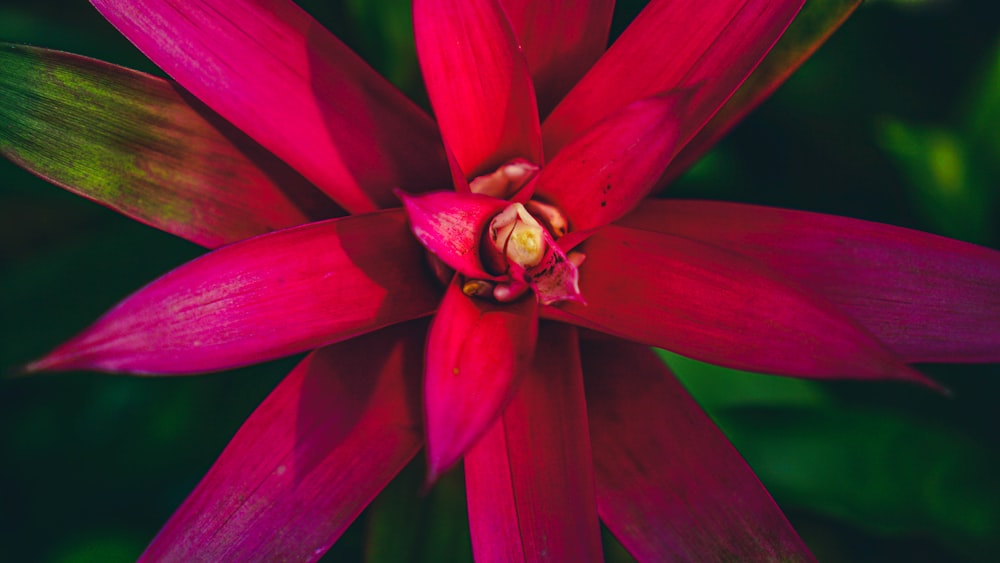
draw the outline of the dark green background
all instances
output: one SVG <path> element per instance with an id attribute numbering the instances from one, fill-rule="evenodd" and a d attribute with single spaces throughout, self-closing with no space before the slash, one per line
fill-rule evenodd
<path id="1" fill-rule="evenodd" d="M 744 201 L 872 219 L 1000 246 L 997 173 L 1000 160 L 1000 5 L 993 1 L 882 1 L 868 2 L 795 77 L 674 188 L 673 195 Z M 821 561 L 904 561 L 987 560 L 1000 549 L 1000 435 L 997 431 L 998 366 L 925 366 L 956 393 L 952 400 L 899 384 L 814 383 L 730 372 L 671 357 L 672 364 L 747 457 Z M 75 373 L 0 382 L 0 561 L 113 561 L 134 559 L 211 463 L 238 426 L 295 361 L 290 359 L 245 370 L 199 377 L 149 379 Z M 0 159 L 0 371 L 39 356 L 80 329 L 129 292 L 202 252 L 192 245 L 140 225 L 51 186 Z M 349 561 L 358 558 L 367 533 L 379 547 L 371 556 L 390 562 L 402 554 L 430 561 L 469 559 L 460 477 L 452 474 L 431 496 L 418 501 L 413 494 L 422 475 L 417 467 L 404 475 L 332 552 Z M 0 1 L 0 39 L 67 50 L 158 73 L 84 1 Z M 305 7 L 417 99 L 422 99 L 409 36 L 407 1 L 305 2 Z M 638 9 L 636 2 L 619 2 L 616 29 Z M 610 557 L 627 560 L 612 544 Z"/>

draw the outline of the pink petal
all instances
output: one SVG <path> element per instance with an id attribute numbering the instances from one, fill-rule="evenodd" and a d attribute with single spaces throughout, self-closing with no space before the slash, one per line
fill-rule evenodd
<path id="1" fill-rule="evenodd" d="M 362 212 L 397 203 L 390 190 L 396 186 L 413 192 L 446 185 L 448 178 L 446 159 L 433 124 L 427 116 L 305 12 L 287 0 L 141 0 L 137 1 L 91 0 L 101 13 L 143 52 L 186 89 L 289 164 L 350 212 Z"/>
<path id="2" fill-rule="evenodd" d="M 663 348 L 698 360 L 736 369 L 813 378 L 880 378 L 916 381 L 932 385 L 829 303 L 815 298 L 785 281 L 766 268 L 739 255 L 680 237 L 610 225 L 589 238 L 582 251 L 588 256 L 580 271 L 580 286 L 589 306 L 572 303 L 542 310 L 546 317 L 573 323 Z"/>
<path id="3" fill-rule="evenodd" d="M 500 279 L 485 271 L 480 256 L 480 244 L 492 217 L 504 209 L 506 202 L 495 198 L 476 194 L 449 192 L 432 192 L 422 195 L 410 196 L 401 192 L 399 196 L 403 201 L 413 233 L 424 246 L 449 266 L 467 276 L 485 279 Z"/>
<path id="4" fill-rule="evenodd" d="M 912 230 L 841 217 L 747 205 L 702 201 L 648 201 L 624 220 L 625 225 L 664 232 L 705 242 L 754 259 L 836 304 L 908 362 L 1000 362 L 1000 252 Z"/>
<path id="5" fill-rule="evenodd" d="M 425 382 L 425 408 L 429 473 L 428 483 L 457 462 L 466 451 L 495 421 L 516 390 L 517 383 L 529 365 L 534 353 L 537 330 L 537 304 L 531 295 L 513 303 L 501 304 L 466 296 L 462 291 L 461 281 L 457 275 L 446 293 L 434 320 L 428 337 Z"/>
<path id="6" fill-rule="evenodd" d="M 27 368 L 31 370 L 93 369 L 117 372 L 152 373 L 189 373 L 223 369 L 292 354 L 362 334 L 381 327 L 430 314 L 436 306 L 439 291 L 428 277 L 422 249 L 409 234 L 402 209 L 332 220 L 268 234 L 219 249 L 168 273 L 123 301 L 84 332 Z"/>
<path id="7" fill-rule="evenodd" d="M 582 348 L 599 512 L 607 527 L 639 561 L 812 561 L 813 557 L 747 464 L 654 353 L 642 346 L 613 340 L 587 341 Z"/>
<path id="8" fill-rule="evenodd" d="M 500 419 L 466 456 L 465 467 L 470 524 L 476 562 L 541 561 L 602 561 L 602 551 L 594 492 L 594 480 L 576 330 L 563 325 L 549 324 L 542 327 L 535 359 L 517 394 Z"/>
<path id="9" fill-rule="evenodd" d="M 423 331 L 420 323 L 388 329 L 314 352 L 303 361 L 251 415 L 205 477 L 143 553 L 143 561 L 317 561 L 387 483 L 404 467 L 420 448 L 418 388 Z"/>
<path id="10" fill-rule="evenodd" d="M 1 44 L 0 55 L 3 126 L 0 130 L 0 153 L 43 178 L 140 221 L 201 245 L 212 247 L 308 221 L 310 212 L 338 211 L 325 197 L 294 171 L 173 84 L 159 78 L 76 55 L 32 47 Z M 315 205 L 317 198 L 326 204 Z"/>
<path id="11" fill-rule="evenodd" d="M 795 16 L 804 0 L 654 0 L 640 14 L 597 63 L 546 119 L 544 126 L 545 150 L 550 156 L 601 119 L 637 100 L 667 91 L 698 87 L 698 94 L 689 107 L 686 122 L 690 124 L 681 139 L 684 143 L 709 119 L 739 86 L 768 51 Z"/>
<path id="12" fill-rule="evenodd" d="M 541 2 L 526 0 L 501 0 L 530 69 L 537 97 L 540 114 L 544 117 L 586 72 L 607 48 L 609 32 L 614 8 L 614 0 L 551 1 Z"/>
<path id="13" fill-rule="evenodd" d="M 682 93 L 654 97 L 636 102 L 601 122 L 563 149 L 543 170 L 535 185 L 535 193 L 543 200 L 560 208 L 569 220 L 571 229 L 577 233 L 571 235 L 573 242 L 561 241 L 561 247 L 568 248 L 580 240 L 581 232 L 601 227 L 629 212 L 647 195 L 677 150 L 681 126 L 680 121 L 692 93 Z"/>
<path id="14" fill-rule="evenodd" d="M 671 163 L 667 171 L 658 183 L 658 187 L 664 187 L 678 177 L 699 159 L 753 109 L 769 96 L 820 47 L 860 4 L 862 0 L 836 0 L 824 2 L 808 2 L 782 37 L 741 87 L 713 118 L 697 134 Z"/>
<path id="15" fill-rule="evenodd" d="M 541 136 L 533 87 L 526 63 L 502 8 L 495 0 L 415 0 L 414 5 L 414 23 L 417 51 L 428 92 L 443 138 L 467 178 L 490 172 L 504 162 L 521 156 L 536 164 L 542 164 Z"/>

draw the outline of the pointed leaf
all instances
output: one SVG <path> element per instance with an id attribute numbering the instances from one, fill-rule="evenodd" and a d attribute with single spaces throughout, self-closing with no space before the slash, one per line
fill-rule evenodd
<path id="1" fill-rule="evenodd" d="M 653 0 L 615 42 L 607 52 L 546 119 L 544 133 L 546 154 L 552 155 L 596 122 L 637 100 L 666 91 L 697 88 L 698 94 L 689 107 L 685 122 L 690 124 L 681 140 L 685 143 L 718 109 L 740 85 L 769 50 L 797 13 L 804 0 L 717 0 L 709 3 L 699 0 Z"/>
<path id="2" fill-rule="evenodd" d="M 564 320 L 676 352 L 694 359 L 736 369 L 813 378 L 888 378 L 929 383 L 831 304 L 812 297 L 764 267 L 737 254 L 679 237 L 609 225 L 590 238 L 581 250 L 588 256 L 580 271 L 580 285 L 588 306 L 567 303 L 559 308 L 544 308 L 545 317 Z"/>
<path id="3" fill-rule="evenodd" d="M 402 209 L 332 220 L 264 235 L 214 251 L 171 272 L 127 298 L 81 334 L 30 366 L 30 370 L 92 369 L 117 372 L 150 373 L 189 373 L 225 369 L 296 353 L 431 313 L 435 308 L 439 291 L 426 273 L 423 251 L 408 232 Z"/>
<path id="4" fill-rule="evenodd" d="M 549 324 L 542 327 L 535 359 L 516 396 L 493 427 L 466 455 L 465 466 L 473 550 L 477 561 L 567 561 L 582 562 L 603 560 L 594 492 L 594 480 L 576 330 L 565 325 Z"/>
<path id="5" fill-rule="evenodd" d="M 582 348 L 599 509 L 603 522 L 639 561 L 812 561 L 813 557 L 744 460 L 653 352 L 643 346 L 612 340 L 588 341 Z"/>
<path id="6" fill-rule="evenodd" d="M 539 2 L 527 0 L 501 0 L 531 71 L 540 113 L 544 117 L 586 72 L 606 49 L 614 7 L 614 0 L 558 1 Z"/>
<path id="7" fill-rule="evenodd" d="M 623 220 L 624 225 L 663 232 L 705 242 L 749 257 L 835 303 L 908 362 L 1000 362 L 1000 252 L 916 231 L 849 218 L 739 204 L 702 201 L 649 201 Z"/>
<path id="8" fill-rule="evenodd" d="M 316 351 L 307 357 L 271 394 L 249 418 L 189 498 L 181 506 L 143 554 L 143 561 L 223 561 L 280 560 L 317 561 L 356 517 L 417 452 L 421 446 L 419 398 L 420 352 L 423 342 L 423 323 L 410 323 Z"/>
<path id="9" fill-rule="evenodd" d="M 502 304 L 465 296 L 459 275 L 450 285 L 435 317 L 428 337 L 425 382 L 425 402 L 429 482 L 457 462 L 466 451 L 495 421 L 515 391 L 517 383 L 529 366 L 534 353 L 537 330 L 537 304 L 530 294 L 513 303 Z"/>
<path id="10" fill-rule="evenodd" d="M 449 266 L 467 276 L 486 279 L 500 279 L 485 271 L 480 256 L 480 244 L 492 217 L 504 209 L 506 202 L 496 198 L 476 194 L 449 192 L 433 192 L 422 195 L 410 196 L 400 193 L 414 234 L 425 247 Z"/>
<path id="11" fill-rule="evenodd" d="M 535 186 L 537 195 L 563 211 L 569 220 L 571 229 L 577 233 L 606 225 L 630 211 L 645 197 L 676 152 L 682 127 L 681 120 L 692 93 L 687 92 L 647 98 L 634 103 L 601 122 L 568 145 L 544 168 Z M 580 240 L 582 233 L 573 235 L 572 243 L 563 241 L 563 247 L 568 248 Z"/>
<path id="12" fill-rule="evenodd" d="M 541 137 L 535 97 L 527 64 L 504 12 L 497 0 L 416 0 L 414 4 L 414 25 L 418 56 L 431 102 L 443 137 L 466 178 L 490 172 L 508 160 L 520 157 L 537 164 L 542 164 Z"/>
<path id="13" fill-rule="evenodd" d="M 98 10 L 147 56 L 195 96 L 304 175 L 352 214 L 397 203 L 390 190 L 396 186 L 412 192 L 447 185 L 448 175 L 446 159 L 432 121 L 413 104 L 303 10 L 287 0 L 147 0 L 124 2 L 117 0 L 91 0 Z"/>
<path id="14" fill-rule="evenodd" d="M 670 165 L 667 171 L 658 183 L 658 187 L 664 187 L 678 177 L 699 159 L 737 123 L 769 96 L 823 44 L 860 4 L 861 0 L 829 0 L 822 2 L 807 2 L 801 11 L 774 47 L 734 95 L 688 144 Z"/>
<path id="15" fill-rule="evenodd" d="M 322 196 L 298 174 L 170 82 L 85 57 L 38 48 L 0 43 L 0 123 L 0 152 L 18 164 L 48 180 L 135 219 L 204 246 L 212 247 L 308 221 L 307 211 L 323 211 L 308 202 Z M 294 201 L 308 204 L 301 209 Z"/>

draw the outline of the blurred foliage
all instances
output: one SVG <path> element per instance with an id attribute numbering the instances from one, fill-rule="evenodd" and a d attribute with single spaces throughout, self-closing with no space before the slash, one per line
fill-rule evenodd
<path id="1" fill-rule="evenodd" d="M 946 123 L 935 126 L 913 124 L 894 118 L 888 119 L 880 126 L 880 140 L 883 147 L 893 156 L 912 189 L 909 194 L 922 219 L 942 234 L 976 243 L 988 243 L 995 233 L 992 221 L 998 197 L 996 180 L 1000 174 L 1000 63 L 1000 41 L 982 76 L 976 76 L 971 91 L 962 96 L 966 101 Z"/>
<path id="2" fill-rule="evenodd" d="M 738 448 L 783 507 L 843 522 L 863 533 L 882 538 L 897 538 L 899 543 L 887 543 L 884 551 L 874 549 L 868 544 L 827 546 L 802 532 L 820 560 L 874 561 L 893 560 L 942 560 L 956 554 L 971 560 L 988 560 L 998 547 L 996 534 L 1000 527 L 1000 461 L 995 442 L 972 435 L 953 420 L 942 419 L 939 403 L 947 400 L 913 388 L 902 394 L 895 384 L 873 389 L 876 395 L 895 392 L 895 400 L 911 399 L 909 406 L 876 399 L 856 400 L 852 396 L 870 385 L 854 383 L 848 393 L 829 384 L 728 370 L 662 352 L 663 357 Z"/>
<path id="3" fill-rule="evenodd" d="M 1000 163 L 1000 5 L 992 0 L 875 0 L 863 6 L 799 73 L 674 187 L 673 195 L 751 202 L 839 214 L 903 225 L 998 246 L 997 169 Z M 667 360 L 746 457 L 822 561 L 888 561 L 987 560 L 1000 549 L 1000 442 L 994 398 L 1000 390 L 999 366 L 926 366 L 926 371 L 956 391 L 953 399 L 897 384 L 820 383 L 733 372 L 668 355 Z M 85 374 L 64 374 L 6 381 L 0 388 L 0 444 L 5 459 L 0 496 L 0 561 L 131 561 L 200 478 L 244 418 L 293 364 L 293 358 L 244 370 L 191 378 L 132 378 Z M 0 371 L 39 356 L 90 322 L 123 296 L 202 251 L 194 246 L 137 224 L 57 189 L 0 159 Z M 332 549 L 329 559 L 354 560 L 365 552 L 372 561 L 462 561 L 470 558 L 461 475 L 457 470 L 426 496 L 418 495 L 424 461 L 419 457 Z M 68 50 L 161 75 L 83 0 L 3 0 L 0 4 L 0 39 Z M 302 5 L 414 98 L 427 106 L 415 61 L 407 0 L 314 1 Z M 619 33 L 643 3 L 620 1 L 612 35 Z M 609 561 L 630 559 L 607 535 Z"/>

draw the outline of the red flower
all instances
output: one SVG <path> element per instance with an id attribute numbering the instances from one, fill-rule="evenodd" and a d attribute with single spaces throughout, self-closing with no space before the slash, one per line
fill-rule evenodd
<path id="1" fill-rule="evenodd" d="M 920 361 L 1000 361 L 1000 255 L 989 250 L 908 230 L 836 217 L 724 203 L 643 199 L 661 188 L 782 79 L 807 51 L 764 72 L 720 113 L 720 109 L 773 46 L 803 1 L 653 1 L 604 55 L 612 7 L 609 1 L 416 0 L 414 10 L 417 47 L 437 125 L 296 6 L 280 0 L 95 2 L 100 11 L 182 87 L 66 55 L 9 46 L 5 55 L 28 69 L 33 59 L 81 76 L 100 76 L 103 89 L 136 93 L 135 117 L 162 130 L 134 146 L 112 135 L 101 142 L 131 159 L 119 191 L 46 160 L 46 145 L 0 138 L 5 153 L 48 178 L 207 247 L 290 226 L 220 248 L 156 280 L 29 369 L 179 374 L 225 369 L 316 348 L 251 416 L 215 465 L 146 551 L 150 560 L 317 559 L 427 441 L 430 480 L 463 458 L 476 559 L 581 561 L 601 558 L 599 517 L 639 560 L 812 558 L 742 459 L 646 345 L 730 367 L 811 378 L 899 379 L 933 384 L 906 364 Z M 308 223 L 318 207 L 302 203 L 314 185 L 353 216 Z M 125 193 L 185 204 L 188 213 L 171 213 Z M 277 162 L 217 116 L 231 123 L 290 166 Z"/>

